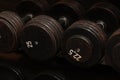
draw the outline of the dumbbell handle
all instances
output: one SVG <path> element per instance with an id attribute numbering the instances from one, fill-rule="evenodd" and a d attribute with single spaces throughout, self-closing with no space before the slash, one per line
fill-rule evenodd
<path id="1" fill-rule="evenodd" d="M 29 20 L 33 18 L 33 15 L 32 14 L 28 14 L 21 19 L 23 23 L 25 23 L 29 21 Z"/>

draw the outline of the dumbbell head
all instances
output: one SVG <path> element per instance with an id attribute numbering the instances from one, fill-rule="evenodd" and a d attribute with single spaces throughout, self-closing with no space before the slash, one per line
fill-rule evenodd
<path id="1" fill-rule="evenodd" d="M 23 1 L 22 1 L 18 4 L 16 6 L 16 11 L 19 15 L 23 16 L 27 14 L 33 14 L 34 16 L 45 13 L 48 9 L 49 4 L 48 3 L 46 0 L 25 0 Z"/>
<path id="2" fill-rule="evenodd" d="M 111 29 L 114 27 L 116 27 L 113 30 L 117 28 L 118 28 L 119 20 L 119 14 L 118 16 L 119 10 L 117 8 L 112 5 L 108 3 L 98 3 L 94 5 L 93 6 L 88 12 L 86 16 L 86 19 L 89 19 L 85 21 L 79 21 L 75 23 L 65 32 L 63 40 L 63 50 L 67 52 L 64 53 L 66 53 L 67 59 L 74 63 L 79 64 L 84 67 L 89 67 L 94 65 L 98 63 L 99 63 L 102 58 L 104 51 L 104 46 L 106 38 L 106 34 L 104 32 L 104 27 L 107 27 L 106 31 L 108 31 L 108 33 L 112 33 Z"/>
<path id="3" fill-rule="evenodd" d="M 1 12 L 0 15 L 0 52 L 9 52 L 13 50 L 14 50 L 17 45 L 16 42 L 17 44 L 17 39 L 20 34 L 21 29 L 22 31 L 23 22 L 22 22 L 20 17 L 15 13 L 10 11 L 3 11 L 5 12 Z"/>
<path id="4" fill-rule="evenodd" d="M 97 23 L 97 22 L 102 21 L 105 23 L 103 27 L 103 28 L 108 35 L 109 35 L 119 27 L 119 25 L 120 21 L 119 23 L 120 18 L 120 14 L 119 16 L 120 12 L 119 9 L 115 6 L 109 3 L 103 2 L 99 3 L 98 3 L 91 7 L 88 11 L 86 15 L 86 19 L 93 21 Z"/>
<path id="5" fill-rule="evenodd" d="M 59 49 L 62 36 L 63 31 L 61 25 L 55 20 L 51 17 L 43 15 L 41 15 L 39 16 L 34 18 L 25 25 L 21 36 L 21 43 L 23 47 L 23 48 L 28 56 L 33 59 L 35 60 L 42 61 L 46 60 L 56 55 L 56 53 L 58 50 Z"/>
<path id="6" fill-rule="evenodd" d="M 106 50 L 105 61 L 106 59 L 106 64 L 111 65 L 115 70 L 116 68 L 116 71 L 120 72 L 120 62 L 119 64 L 120 60 L 120 29 L 118 29 L 118 30 L 114 32 L 108 40 L 107 43 Z"/>
<path id="7" fill-rule="evenodd" d="M 83 15 L 85 11 L 84 10 L 82 5 L 76 1 L 74 0 L 68 0 L 66 1 L 61 1 L 54 4 L 51 8 L 49 12 L 50 16 L 54 17 L 63 27 L 65 29 L 72 24 L 72 23 L 80 18 L 82 18 Z"/>
<path id="8" fill-rule="evenodd" d="M 24 79 L 23 75 L 19 69 L 11 65 L 4 63 L 0 63 L 0 80 L 24 80 Z"/>
<path id="9" fill-rule="evenodd" d="M 79 21 L 78 21 L 74 23 L 65 31 L 63 39 L 62 47 L 64 52 L 63 51 L 63 55 L 65 55 L 66 59 L 70 60 L 69 61 L 82 67 L 89 67 L 94 65 L 98 62 L 99 62 L 103 55 L 104 44 L 106 37 L 105 39 L 105 34 L 102 29 L 98 25 L 93 22 L 85 20 L 81 20 Z"/>

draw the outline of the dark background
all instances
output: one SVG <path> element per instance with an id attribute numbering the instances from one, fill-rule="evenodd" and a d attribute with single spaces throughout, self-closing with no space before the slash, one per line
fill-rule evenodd
<path id="1" fill-rule="evenodd" d="M 61 67 L 56 67 L 58 68 L 54 67 L 54 70 L 56 68 L 59 72 L 59 70 L 62 71 L 63 69 L 63 73 L 65 71 L 66 72 L 70 72 L 71 68 L 73 71 L 72 70 L 71 75 L 74 75 L 74 78 L 76 74 L 77 77 L 73 79 L 75 80 L 88 80 L 86 79 L 91 80 L 120 80 L 119 73 L 112 69 L 111 67 L 103 65 L 98 65 L 90 69 L 79 69 L 78 67 L 76 68 L 77 67 L 68 68 L 64 68 L 60 70 Z M 0 12 L 4 10 L 14 10 L 14 8 L 16 5 L 17 4 L 21 1 L 23 0 L 0 0 Z M 34 72 L 39 71 L 41 70 L 36 70 L 37 68 L 36 69 L 34 65 L 34 69 L 32 66 L 28 69 L 26 66 L 25 70 L 26 68 L 26 72 L 30 72 L 30 76 L 32 73 L 32 71 L 36 71 Z M 28 80 L 30 78 L 28 74 L 27 76 L 29 77 Z"/>
<path id="2" fill-rule="evenodd" d="M 5 10 L 9 10 L 13 9 L 16 5 L 17 4 L 21 1 L 23 0 L 0 0 L 0 11 Z"/>

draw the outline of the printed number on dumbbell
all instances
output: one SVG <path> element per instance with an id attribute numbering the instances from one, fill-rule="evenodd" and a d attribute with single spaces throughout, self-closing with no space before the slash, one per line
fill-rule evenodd
<path id="1" fill-rule="evenodd" d="M 26 44 L 27 48 L 33 48 L 33 46 L 32 41 L 26 41 Z"/>
<path id="2" fill-rule="evenodd" d="M 71 49 L 70 50 L 68 54 L 73 57 L 76 61 L 81 61 L 79 60 L 83 57 L 77 53 L 80 52 L 80 49 L 77 49 L 77 51 L 75 51 Z"/>

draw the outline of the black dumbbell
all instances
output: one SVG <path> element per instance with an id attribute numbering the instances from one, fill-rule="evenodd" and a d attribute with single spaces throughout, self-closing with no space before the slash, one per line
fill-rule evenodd
<path id="1" fill-rule="evenodd" d="M 113 31 L 119 27 L 119 20 L 120 16 L 119 15 L 120 11 L 113 5 L 109 3 L 102 2 L 94 5 L 89 9 L 87 14 L 86 15 L 86 20 L 81 20 L 74 23 L 66 30 L 64 34 L 62 46 L 63 50 L 63 55 L 65 55 L 66 59 L 67 59 L 74 64 L 78 65 L 82 67 L 90 67 L 95 65 L 96 64 L 100 63 L 101 59 L 103 58 L 105 45 L 107 36 L 109 36 Z"/>
<path id="2" fill-rule="evenodd" d="M 58 21 L 62 26 L 64 30 L 67 29 L 68 25 L 69 26 L 74 22 L 82 18 L 83 18 L 83 14 L 85 13 L 84 7 L 77 1 L 73 0 L 69 0 L 65 1 L 62 1 L 58 2 L 53 5 L 52 6 L 50 10 L 48 15 L 52 17 Z"/>
<path id="3" fill-rule="evenodd" d="M 7 11 L 0 13 L 0 19 L 1 25 L 0 23 L 1 27 L 0 27 L 1 29 L 0 30 L 1 34 L 0 39 L 1 37 L 0 44 L 1 42 L 0 47 L 0 52 L 9 52 L 14 50 L 15 49 L 20 47 L 20 44 L 18 44 L 19 40 L 18 39 L 20 35 L 20 33 L 23 27 L 23 25 L 33 17 L 40 14 L 45 13 L 46 9 L 47 11 L 48 5 L 48 4 L 46 0 L 43 1 L 39 0 L 24 0 L 26 1 L 21 1 L 20 3 L 16 5 L 15 12 L 9 11 L 7 13 Z"/>
<path id="4" fill-rule="evenodd" d="M 42 61 L 47 60 L 51 58 L 52 58 L 58 54 L 56 53 L 60 51 L 61 40 L 63 32 L 64 31 L 62 27 L 56 20 L 51 17 L 43 15 L 41 15 L 39 16 L 34 18 L 25 25 L 21 36 L 21 43 L 23 47 L 23 49 L 29 57 L 35 60 Z M 83 10 L 81 10 L 82 6 L 81 8 L 80 6 L 76 1 L 72 1 L 73 2 L 76 4 L 72 4 L 71 1 L 69 1 L 67 2 L 61 3 L 64 5 L 59 6 L 60 9 L 58 10 L 64 9 L 64 11 L 69 11 L 62 16 L 67 16 L 67 14 L 69 15 L 69 19 L 73 19 L 76 15 L 77 17 L 77 18 L 82 16 Z M 57 10 L 53 12 L 57 14 Z M 67 25 L 64 27 L 68 27 Z M 77 11 L 76 9 L 77 7 Z M 62 12 L 61 13 L 62 15 Z M 78 13 L 79 12 L 81 13 Z"/>
<path id="5" fill-rule="evenodd" d="M 15 12 L 9 11 L 4 11 L 0 13 L 0 52 L 10 52 L 16 50 L 16 49 L 18 45 L 17 42 L 18 44 L 18 38 L 23 27 L 24 22 L 26 22 L 33 17 L 32 16 L 31 14 L 26 16 L 23 18 L 19 17 Z"/>
<path id="6" fill-rule="evenodd" d="M 22 49 L 25 50 L 26 54 L 31 58 L 35 59 L 36 60 L 42 61 L 52 57 L 55 55 L 60 45 L 60 43 L 62 36 L 63 31 L 61 26 L 57 21 L 50 17 L 49 16 L 41 15 L 42 16 L 38 16 L 34 18 L 25 25 L 23 31 L 22 30 L 21 41 Z"/>
<path id="7" fill-rule="evenodd" d="M 30 23 L 26 25 L 26 28 L 24 28 L 23 33 L 21 37 L 21 43 L 23 47 L 23 48 L 28 56 L 36 60 L 43 61 L 56 55 L 56 53 L 60 51 L 61 37 L 61 36 L 63 32 L 63 30 L 61 29 L 63 28 L 64 30 L 70 25 L 77 20 L 81 18 L 82 18 L 82 17 L 85 12 L 83 6 L 78 1 L 70 0 L 63 1 L 61 0 L 61 1 L 54 4 L 52 6 L 50 10 L 48 15 L 53 17 L 53 18 L 46 16 L 40 16 L 42 17 L 41 19 L 39 15 L 39 18 L 33 19 L 33 20 L 29 22 Z M 41 29 L 41 31 L 34 32 L 36 31 L 36 27 L 40 29 Z M 44 30 L 42 27 L 43 26 L 45 26 L 45 31 L 43 32 L 42 30 Z M 59 22 L 57 22 L 53 19 L 55 19 Z M 37 37 L 39 36 L 41 39 L 41 40 Z M 61 27 L 60 24 L 62 25 L 62 28 Z M 47 31 L 49 30 L 50 32 Z M 27 36 L 30 35 L 32 36 Z M 48 53 L 47 55 L 45 54 Z M 30 24 L 32 25 L 29 25 Z M 57 30 L 58 29 L 60 30 Z"/>
<path id="8" fill-rule="evenodd" d="M 116 71 L 120 72 L 120 62 L 119 64 L 120 58 L 120 29 L 119 29 L 113 33 L 110 37 L 107 42 L 106 50 L 104 51 L 106 51 L 105 60 L 106 64 L 112 66 Z"/>
<path id="9" fill-rule="evenodd" d="M 49 15 L 56 19 L 63 27 L 63 29 L 67 29 L 68 25 L 69 26 L 74 22 L 78 20 L 83 18 L 83 16 L 80 16 L 84 13 L 83 12 L 85 13 L 89 8 L 89 7 L 98 2 L 103 1 L 101 0 L 96 0 L 98 1 L 94 0 L 89 1 L 87 0 L 64 0 L 66 1 L 62 0 L 58 2 L 54 4 L 53 4 L 49 12 Z"/>
<path id="10" fill-rule="evenodd" d="M 118 30 L 114 32 L 108 40 L 106 48 L 106 49 L 105 53 L 106 51 L 105 59 L 106 64 L 107 64 L 113 67 L 116 71 L 120 72 L 120 67 L 119 60 L 120 62 L 119 55 L 119 35 L 120 37 L 119 33 L 120 35 L 119 30 L 120 32 L 119 28 Z M 113 1 L 115 0 L 105 0 L 112 3 L 118 7 L 120 10 L 120 5 L 119 0 Z"/>

